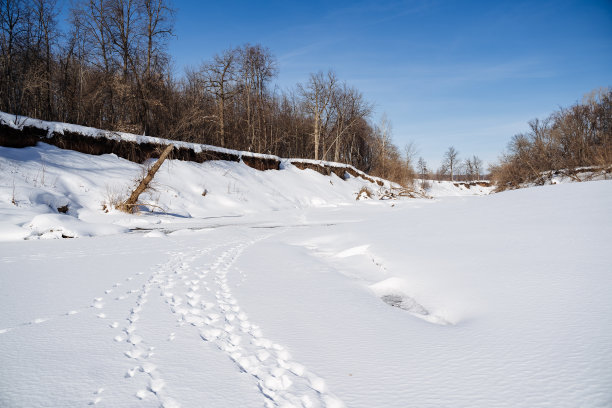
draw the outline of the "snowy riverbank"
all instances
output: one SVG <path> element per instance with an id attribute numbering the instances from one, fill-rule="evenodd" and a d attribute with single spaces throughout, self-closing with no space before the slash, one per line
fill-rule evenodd
<path id="1" fill-rule="evenodd" d="M 259 172 L 238 163 L 196 164 L 171 162 L 160 171 L 156 191 L 146 198 L 173 210 L 171 214 L 149 213 L 133 216 L 99 210 L 107 194 L 105 183 L 124 189 L 139 173 L 139 166 L 110 156 L 91 157 L 42 145 L 36 148 L 1 150 L 2 198 L 0 209 L 2 236 L 14 242 L 0 242 L 0 406 L 19 407 L 65 406 L 154 407 L 302 406 L 307 407 L 606 407 L 611 405 L 612 284 L 610 246 L 612 231 L 612 181 L 602 181 L 539 187 L 483 196 L 391 201 L 355 201 L 354 195 L 365 180 L 342 180 L 309 171 L 294 170 Z M 22 240 L 19 233 L 32 238 L 56 238 L 58 225 L 93 238 Z M 70 204 L 68 214 L 57 214 L 58 205 Z M 13 179 L 17 206 L 11 204 Z"/>

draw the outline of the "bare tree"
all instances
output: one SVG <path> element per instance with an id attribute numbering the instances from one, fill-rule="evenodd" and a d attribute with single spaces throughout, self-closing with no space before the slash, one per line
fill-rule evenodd
<path id="1" fill-rule="evenodd" d="M 312 115 L 313 123 L 314 156 L 315 160 L 319 160 L 319 151 L 321 139 L 321 131 L 322 123 L 326 120 L 325 115 L 330 103 L 335 88 L 337 84 L 337 79 L 335 73 L 330 70 L 325 74 L 321 71 L 315 74 L 311 74 L 306 84 L 299 84 L 298 88 L 304 100 L 304 104 L 307 111 Z"/>
<path id="2" fill-rule="evenodd" d="M 404 154 L 406 179 L 412 184 L 415 177 L 415 158 L 418 152 L 416 145 L 412 140 L 404 145 Z"/>
<path id="3" fill-rule="evenodd" d="M 384 178 L 388 173 L 389 155 L 389 148 L 393 146 L 392 139 L 392 125 L 386 114 L 383 114 L 379 125 L 375 127 L 375 134 L 377 138 L 377 152 L 375 155 L 375 160 L 380 163 L 380 173 Z"/>
<path id="4" fill-rule="evenodd" d="M 418 170 L 421 181 L 421 187 L 425 189 L 426 183 L 426 178 L 428 174 L 428 170 L 426 161 L 422 158 L 424 157 L 419 157 L 417 164 L 417 170 Z"/>
<path id="5" fill-rule="evenodd" d="M 365 101 L 362 94 L 356 89 L 348 86 L 345 83 L 338 87 L 333 92 L 330 109 L 334 118 L 334 139 L 325 153 L 323 159 L 332 148 L 334 148 L 334 161 L 339 162 L 341 159 L 340 155 L 342 142 L 347 133 L 351 131 L 358 120 L 366 118 L 371 114 L 372 109 L 372 105 Z"/>
<path id="6" fill-rule="evenodd" d="M 3 109 L 9 111 L 13 112 L 17 110 L 17 95 L 18 89 L 15 85 L 14 75 L 16 70 L 16 52 L 19 47 L 24 45 L 22 43 L 25 29 L 26 31 L 25 22 L 26 7 L 22 0 L 0 0 L 0 65 L 2 69 L 2 78 L 0 78 L 0 102 Z"/>
<path id="7" fill-rule="evenodd" d="M 465 176 L 465 181 L 473 181 L 475 174 L 474 168 L 472 160 L 469 158 L 464 160 L 463 167 L 464 172 Z"/>
<path id="8" fill-rule="evenodd" d="M 265 109 L 267 97 L 267 90 L 269 81 L 277 74 L 277 63 L 269 49 L 258 44 L 253 46 L 247 43 L 239 49 L 239 70 L 243 100 L 246 105 L 246 111 L 247 133 L 249 136 L 248 150 L 252 150 L 261 151 L 266 148 L 267 131 Z"/>
<path id="9" fill-rule="evenodd" d="M 454 181 L 454 171 L 458 163 L 458 151 L 451 145 L 445 153 L 443 162 L 445 166 L 449 169 L 451 181 Z"/>
<path id="10" fill-rule="evenodd" d="M 447 165 L 444 163 L 442 163 L 436 173 L 436 179 L 439 181 L 441 181 L 445 179 L 449 173 L 449 169 Z"/>
<path id="11" fill-rule="evenodd" d="M 472 159 L 472 163 L 473 169 L 476 179 L 476 181 L 480 181 L 480 179 L 482 168 L 483 163 L 481 159 L 478 156 L 474 155 Z"/>
<path id="12" fill-rule="evenodd" d="M 47 113 L 44 115 L 47 120 L 53 118 L 52 95 L 52 67 L 53 61 L 52 48 L 57 38 L 56 24 L 56 20 L 58 13 L 56 0 L 33 0 L 33 10 L 35 14 L 37 22 L 37 26 L 36 33 L 40 51 L 42 51 L 44 64 L 43 73 L 44 71 L 44 97 L 45 101 L 43 111 Z"/>
<path id="13" fill-rule="evenodd" d="M 155 61 L 166 54 L 160 46 L 163 45 L 165 39 L 173 34 L 173 18 L 175 11 L 171 8 L 166 0 L 141 0 L 144 17 L 144 35 L 146 39 L 146 49 L 145 78 L 150 78 L 152 74 L 152 65 L 159 61 Z"/>
<path id="14" fill-rule="evenodd" d="M 234 48 L 225 51 L 221 54 L 216 54 L 212 61 L 203 65 L 202 70 L 204 77 L 204 82 L 208 91 L 213 94 L 217 105 L 218 137 L 218 143 L 224 148 L 226 144 L 225 135 L 225 113 L 227 102 L 237 94 L 238 90 L 236 86 L 237 78 L 236 73 L 238 54 L 238 50 Z"/>
<path id="15" fill-rule="evenodd" d="M 138 66 L 133 66 L 140 105 L 140 121 L 145 133 L 151 132 L 153 126 L 153 110 L 159 111 L 164 109 L 164 103 L 159 96 L 159 89 L 163 87 L 164 80 L 163 76 L 169 57 L 165 51 L 165 40 L 173 34 L 173 21 L 174 11 L 169 5 L 167 0 L 141 0 L 142 3 L 138 5 L 141 16 L 140 36 L 144 37 L 146 50 L 146 59 L 144 64 L 138 60 Z"/>
<path id="16" fill-rule="evenodd" d="M 140 48 L 138 30 L 141 16 L 137 0 L 108 0 L 108 5 L 106 9 L 108 13 L 108 19 L 103 21 L 107 24 L 115 50 L 119 56 L 123 78 L 126 81 L 130 71 L 134 69 L 136 64 L 135 59 Z"/>

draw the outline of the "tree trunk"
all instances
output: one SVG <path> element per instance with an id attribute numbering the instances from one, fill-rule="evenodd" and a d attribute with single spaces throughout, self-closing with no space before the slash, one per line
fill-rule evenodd
<path id="1" fill-rule="evenodd" d="M 320 124 L 319 126 L 320 120 L 320 115 L 318 111 L 315 114 L 314 135 L 314 146 L 315 160 L 318 160 L 319 156 L 319 148 L 320 128 L 319 130 Z"/>
<path id="2" fill-rule="evenodd" d="M 166 148 L 155 163 L 149 170 L 147 174 L 137 187 L 131 194 L 129 198 L 123 203 L 118 206 L 118 210 L 126 212 L 133 212 L 134 208 L 136 207 L 139 196 L 146 190 L 149 184 L 152 180 L 155 174 L 159 169 L 167 157 L 173 149 L 174 145 L 170 144 Z"/>

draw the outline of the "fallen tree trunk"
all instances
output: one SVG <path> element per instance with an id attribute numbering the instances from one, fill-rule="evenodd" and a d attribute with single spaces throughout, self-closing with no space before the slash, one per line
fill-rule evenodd
<path id="1" fill-rule="evenodd" d="M 141 181 L 134 191 L 133 191 L 128 199 L 117 207 L 120 211 L 129 212 L 131 213 L 137 205 L 138 199 L 141 194 L 147 189 L 149 184 L 153 179 L 155 174 L 159 169 L 163 163 L 174 147 L 172 144 L 169 144 L 162 153 L 159 158 L 155 163 L 149 170 L 146 175 Z"/>

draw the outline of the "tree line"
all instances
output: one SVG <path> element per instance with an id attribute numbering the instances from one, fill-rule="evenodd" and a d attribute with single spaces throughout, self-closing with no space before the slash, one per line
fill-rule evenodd
<path id="1" fill-rule="evenodd" d="M 223 51 L 177 78 L 172 72 L 167 40 L 173 35 L 175 11 L 168 0 L 75 0 L 70 8 L 67 24 L 59 24 L 60 12 L 57 0 L 0 0 L 0 110 L 47 120 L 72 123 L 115 131 L 122 131 L 288 157 L 310 158 L 348 163 L 371 174 L 408 184 L 415 173 L 410 159 L 393 143 L 391 123 L 384 117 L 377 125 L 372 122 L 373 104 L 367 101 L 359 90 L 340 80 L 333 71 L 312 73 L 306 81 L 288 90 L 280 90 L 272 83 L 278 72 L 278 61 L 267 47 L 247 44 Z"/>
<path id="2" fill-rule="evenodd" d="M 571 175 L 583 167 L 593 167 L 609 172 L 612 162 L 612 89 L 604 88 L 593 91 L 580 102 L 570 107 L 560 109 L 544 119 L 535 119 L 529 122 L 529 131 L 515 135 L 508 144 L 507 151 L 501 156 L 499 164 L 490 167 L 492 178 L 500 188 L 514 188 L 525 182 L 536 182 L 543 179 L 544 173 L 560 172 Z"/>

